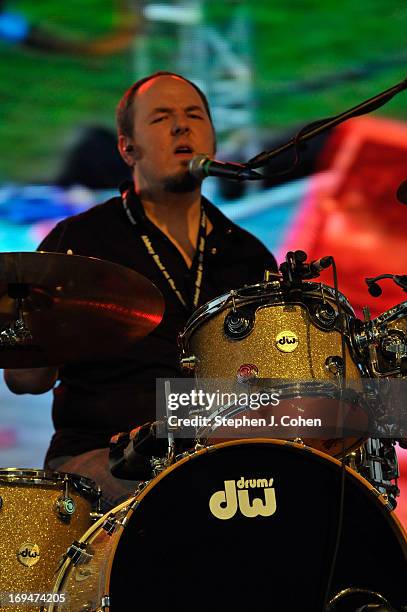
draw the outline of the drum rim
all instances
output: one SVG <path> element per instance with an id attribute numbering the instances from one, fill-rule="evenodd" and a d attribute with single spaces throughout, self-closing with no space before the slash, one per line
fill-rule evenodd
<path id="1" fill-rule="evenodd" d="M 323 283 L 304 282 L 301 289 L 301 297 L 291 301 L 286 300 L 281 289 L 281 284 L 276 281 L 268 281 L 256 284 L 230 291 L 210 300 L 198 308 L 187 321 L 182 332 L 179 333 L 179 343 L 183 351 L 186 352 L 188 342 L 190 337 L 199 326 L 208 319 L 224 310 L 234 299 L 238 306 L 252 303 L 258 301 L 262 302 L 269 296 L 276 295 L 281 297 L 281 301 L 271 304 L 276 306 L 284 304 L 296 305 L 295 304 L 307 306 L 302 297 L 304 295 L 312 297 L 316 297 L 322 300 L 325 292 L 331 300 L 335 301 L 335 289 Z M 347 298 L 339 290 L 338 292 L 340 305 L 347 311 L 347 316 L 356 317 L 354 310 Z M 239 291 L 251 290 L 249 289 L 261 288 L 265 289 L 263 294 L 248 296 L 239 295 Z M 309 284 L 306 291 L 302 290 Z M 263 306 L 268 306 L 267 301 Z"/>
<path id="2" fill-rule="evenodd" d="M 405 319 L 407 316 L 407 300 L 402 302 L 401 302 L 383 313 L 382 312 L 379 316 L 372 320 L 372 324 L 379 325 L 389 323 L 396 321 L 404 317 Z"/>
<path id="3" fill-rule="evenodd" d="M 77 490 L 79 489 L 86 494 L 88 490 L 92 491 L 91 495 L 97 494 L 97 484 L 92 480 L 79 474 L 47 470 L 36 468 L 0 467 L 0 484 L 18 485 L 20 484 L 56 486 L 60 486 L 66 482 Z"/>

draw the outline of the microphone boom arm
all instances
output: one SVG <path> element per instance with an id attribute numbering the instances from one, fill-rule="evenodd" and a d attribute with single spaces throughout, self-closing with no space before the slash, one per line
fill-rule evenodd
<path id="1" fill-rule="evenodd" d="M 407 78 L 396 85 L 384 91 L 352 108 L 347 110 L 340 114 L 330 118 L 322 120 L 315 126 L 315 122 L 303 128 L 303 130 L 309 129 L 303 133 L 292 138 L 286 143 L 272 150 L 263 152 L 250 159 L 244 166 L 253 169 L 265 166 L 270 160 L 294 146 L 306 141 L 331 128 L 353 117 L 369 113 L 379 108 L 388 102 L 396 95 L 407 88 Z"/>

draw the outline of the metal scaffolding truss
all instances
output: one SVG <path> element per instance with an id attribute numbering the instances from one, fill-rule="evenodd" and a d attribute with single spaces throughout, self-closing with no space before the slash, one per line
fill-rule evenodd
<path id="1" fill-rule="evenodd" d="M 201 87 L 208 97 L 211 107 L 214 122 L 224 154 L 238 150 L 240 154 L 249 156 L 257 151 L 257 140 L 255 132 L 255 105 L 251 58 L 251 26 L 248 13 L 241 3 L 231 3 L 228 7 L 228 17 L 219 24 L 213 24 L 208 16 L 210 0 L 177 0 L 179 2 L 143 3 L 142 9 L 145 26 L 143 35 L 137 38 L 134 52 L 136 78 L 158 69 L 172 70 L 181 73 Z"/>

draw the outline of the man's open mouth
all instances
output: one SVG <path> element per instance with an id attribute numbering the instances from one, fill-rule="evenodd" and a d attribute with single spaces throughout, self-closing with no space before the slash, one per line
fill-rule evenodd
<path id="1" fill-rule="evenodd" d="M 174 153 L 177 155 L 189 155 L 193 153 L 193 148 L 188 145 L 179 145 L 175 148 Z"/>

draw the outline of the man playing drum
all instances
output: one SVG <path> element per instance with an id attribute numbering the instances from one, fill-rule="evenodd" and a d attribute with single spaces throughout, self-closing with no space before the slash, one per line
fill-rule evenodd
<path id="1" fill-rule="evenodd" d="M 276 261 L 272 255 L 255 237 L 232 223 L 201 194 L 201 182 L 188 172 L 188 163 L 197 154 L 214 155 L 216 148 L 215 133 L 207 100 L 199 88 L 182 76 L 160 72 L 134 83 L 123 96 L 117 108 L 118 146 L 121 155 L 132 171 L 133 183 L 122 187 L 121 195 L 58 224 L 42 242 L 38 250 L 95 257 L 132 268 L 149 279 L 158 287 L 165 299 L 165 313 L 162 321 L 147 337 L 133 344 L 125 354 L 107 361 L 83 363 L 78 353 L 77 363 L 55 367 L 4 370 L 7 386 L 15 393 L 43 393 L 54 387 L 53 416 L 55 431 L 45 461 L 46 469 L 77 473 L 91 478 L 102 487 L 106 506 L 115 504 L 134 490 L 135 482 L 115 479 L 108 468 L 109 440 L 115 433 L 129 431 L 136 425 L 155 420 L 155 378 L 179 376 L 179 354 L 176 339 L 194 309 L 226 291 L 262 281 L 264 269 L 276 270 Z"/>

